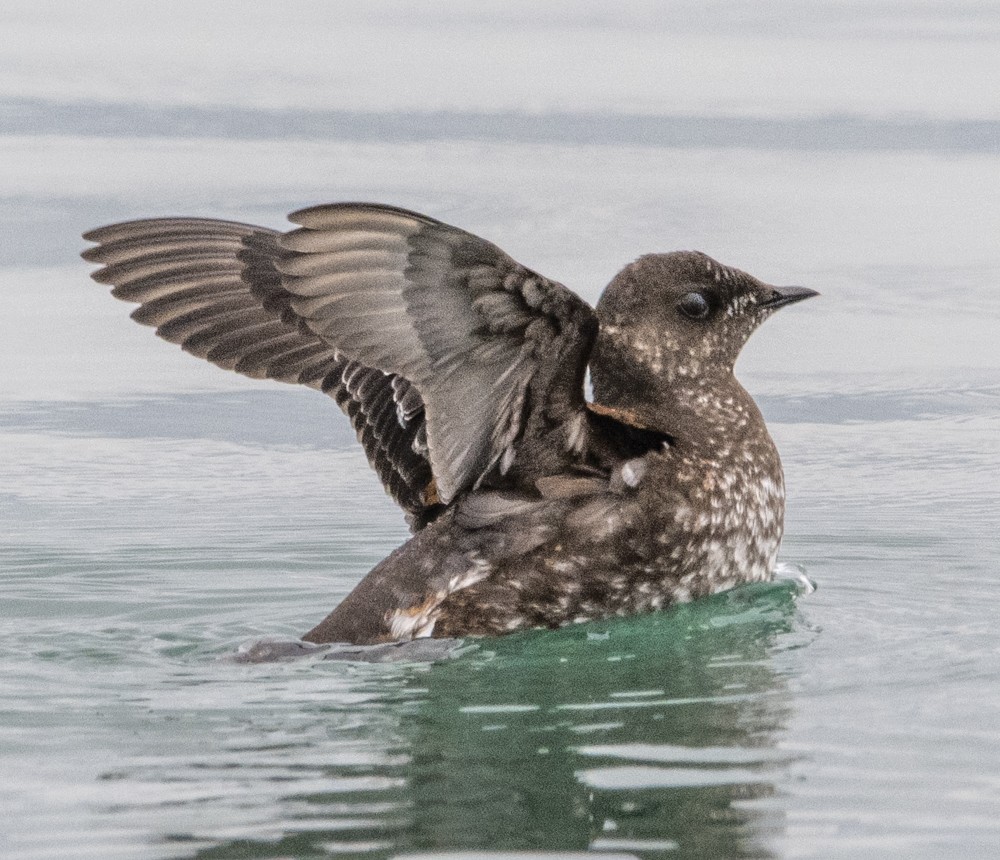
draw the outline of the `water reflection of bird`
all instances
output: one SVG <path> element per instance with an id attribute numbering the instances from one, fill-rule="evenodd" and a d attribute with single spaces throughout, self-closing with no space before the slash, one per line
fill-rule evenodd
<path id="1" fill-rule="evenodd" d="M 429 636 L 492 634 L 648 611 L 770 576 L 783 531 L 784 491 L 780 459 L 757 407 L 732 374 L 736 356 L 754 329 L 776 309 L 816 294 L 802 287 L 774 287 L 695 252 L 646 255 L 614 277 L 594 310 L 564 286 L 523 267 L 494 245 L 459 229 L 406 210 L 370 204 L 336 204 L 301 210 L 290 217 L 300 227 L 288 233 L 218 220 L 179 218 L 134 221 L 91 230 L 85 258 L 104 265 L 93 275 L 122 299 L 141 303 L 132 316 L 195 355 L 248 376 L 308 385 L 331 395 L 347 413 L 376 473 L 407 514 L 415 535 L 374 568 L 329 616 L 305 635 L 307 641 L 371 643 Z M 588 367 L 593 381 L 594 402 L 585 400 L 584 381 Z"/>
<path id="2" fill-rule="evenodd" d="M 777 747 L 791 712 L 786 673 L 775 668 L 772 653 L 812 639 L 796 610 L 796 588 L 787 582 L 757 585 L 678 607 L 676 611 L 563 630 L 555 635 L 524 634 L 483 643 L 480 648 L 409 676 L 407 706 L 420 706 L 392 724 L 391 738 L 373 737 L 372 748 L 405 751 L 405 764 L 383 775 L 396 777 L 396 802 L 422 825 L 416 834 L 401 834 L 396 851 L 428 849 L 427 839 L 447 833 L 448 848 L 555 851 L 586 847 L 618 856 L 723 858 L 772 856 L 765 846 L 783 831 L 780 807 L 767 806 L 777 784 L 787 781 L 790 753 Z M 364 693 L 364 708 L 376 707 L 382 674 L 360 673 L 353 677 Z M 394 687 L 386 691 L 382 714 L 399 712 L 401 693 Z M 370 719 L 371 734 L 385 730 L 385 717 Z M 328 719 L 350 709 L 332 704 L 323 716 Z M 332 845 L 351 836 L 342 832 L 329 837 Z"/>

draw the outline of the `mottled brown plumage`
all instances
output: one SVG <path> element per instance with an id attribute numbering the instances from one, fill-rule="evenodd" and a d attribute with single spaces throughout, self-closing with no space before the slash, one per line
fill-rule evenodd
<path id="1" fill-rule="evenodd" d="M 300 228 L 284 234 L 246 225 L 203 219 L 158 219 L 113 225 L 85 235 L 99 244 L 83 256 L 105 266 L 93 275 L 121 298 L 141 303 L 133 317 L 200 357 L 249 376 L 310 385 L 331 395 L 349 416 L 371 464 L 410 520 L 416 535 L 373 569 L 332 613 L 304 637 L 311 641 L 381 642 L 425 636 L 492 634 L 651 610 L 770 575 L 782 532 L 784 493 L 780 461 L 757 407 L 732 374 L 733 363 L 748 336 L 774 309 L 815 293 L 801 288 L 774 288 L 696 252 L 649 255 L 626 267 L 609 285 L 595 311 L 571 291 L 518 264 L 494 245 L 461 230 L 406 210 L 367 204 L 339 204 L 306 209 L 290 217 Z M 585 402 L 582 382 L 589 366 L 595 402 Z"/>

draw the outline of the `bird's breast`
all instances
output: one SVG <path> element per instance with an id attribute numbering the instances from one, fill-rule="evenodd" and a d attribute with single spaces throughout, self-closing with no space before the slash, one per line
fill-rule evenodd
<path id="1" fill-rule="evenodd" d="M 721 445 L 710 452 L 672 452 L 650 463 L 646 508 L 652 520 L 657 548 L 655 563 L 668 572 L 677 584 L 677 600 L 717 592 L 741 583 L 770 579 L 783 531 L 784 507 L 784 481 L 776 449 L 769 438 L 746 445 Z"/>

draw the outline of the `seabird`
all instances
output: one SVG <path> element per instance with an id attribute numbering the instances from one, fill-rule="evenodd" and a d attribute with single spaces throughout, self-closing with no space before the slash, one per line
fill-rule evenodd
<path id="1" fill-rule="evenodd" d="M 733 375 L 734 362 L 751 333 L 777 309 L 817 294 L 806 287 L 773 287 L 696 251 L 643 255 L 613 278 L 594 309 L 565 286 L 524 267 L 490 242 L 424 215 L 386 205 L 342 203 L 307 208 L 289 216 L 297 228 L 285 233 L 246 224 L 199 218 L 162 218 L 118 223 L 88 232 L 85 259 L 103 266 L 92 275 L 121 299 L 140 304 L 131 317 L 196 356 L 250 377 L 306 385 L 330 395 L 349 417 L 374 471 L 407 516 L 414 535 L 374 568 L 332 612 L 302 637 L 309 642 L 381 643 L 431 636 L 494 635 L 651 611 L 771 576 L 783 531 L 784 483 L 779 455 L 755 403 Z M 584 396 L 587 370 L 592 379 L 593 401 Z"/>

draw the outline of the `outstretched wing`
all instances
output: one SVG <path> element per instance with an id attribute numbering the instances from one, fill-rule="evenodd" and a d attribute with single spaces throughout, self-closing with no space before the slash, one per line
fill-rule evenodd
<path id="1" fill-rule="evenodd" d="M 300 228 L 280 237 L 280 246 L 287 252 L 277 263 L 294 312 L 326 342 L 365 365 L 409 380 L 418 390 L 425 406 L 428 452 L 440 500 L 447 503 L 462 490 L 475 485 L 497 465 L 504 472 L 516 462 L 520 443 L 532 444 L 531 468 L 537 468 L 552 447 L 581 448 L 585 423 L 583 377 L 598 326 L 595 312 L 570 290 L 523 267 L 497 247 L 469 233 L 407 210 L 368 204 L 334 204 L 306 209 L 289 216 Z"/>
<path id="2" fill-rule="evenodd" d="M 432 476 L 423 441 L 424 429 L 423 404 L 416 389 L 404 378 L 375 369 L 341 355 L 329 342 L 310 329 L 291 304 L 295 297 L 284 288 L 274 262 L 281 253 L 278 232 L 249 225 L 209 219 L 175 218 L 126 222 L 89 231 L 83 238 L 99 244 L 83 253 L 84 259 L 104 265 L 92 275 L 97 282 L 113 285 L 112 295 L 141 305 L 131 314 L 138 322 L 156 327 L 157 334 L 199 357 L 252 378 L 264 378 L 310 386 L 329 394 L 346 411 L 371 463 L 390 495 L 419 522 L 434 499 L 427 497 Z"/>

